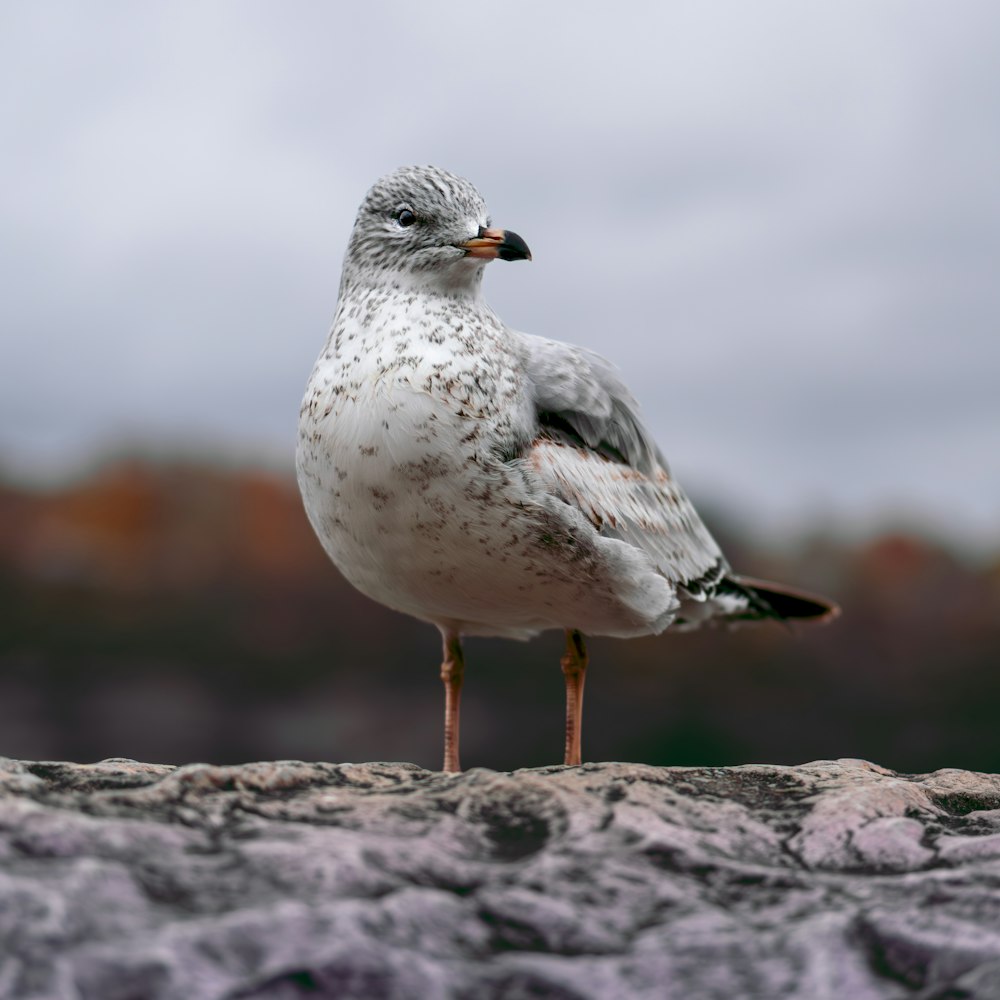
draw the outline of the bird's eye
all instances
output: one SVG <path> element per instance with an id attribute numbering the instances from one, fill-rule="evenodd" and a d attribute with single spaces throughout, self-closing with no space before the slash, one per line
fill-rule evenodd
<path id="1" fill-rule="evenodd" d="M 416 215 L 410 209 L 402 209 L 396 216 L 397 223 L 402 227 L 409 227 L 416 223 L 417 219 Z"/>

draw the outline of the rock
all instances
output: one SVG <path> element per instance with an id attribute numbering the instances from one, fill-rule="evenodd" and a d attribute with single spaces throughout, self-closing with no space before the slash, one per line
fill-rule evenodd
<path id="1" fill-rule="evenodd" d="M 232 767 L 148 765 L 118 758 L 91 765 L 0 760 L 0 997 L 105 1000 L 472 998 L 798 998 L 818 1000 L 1000 998 L 1000 777 L 950 770 L 915 776 L 897 774 L 863 761 L 818 762 L 797 767 L 663 768 L 614 763 L 497 773 L 481 770 L 446 776 L 405 764 L 258 763 Z"/>

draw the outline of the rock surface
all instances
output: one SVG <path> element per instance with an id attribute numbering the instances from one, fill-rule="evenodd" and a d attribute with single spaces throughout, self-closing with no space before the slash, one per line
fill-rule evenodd
<path id="1" fill-rule="evenodd" d="M 861 761 L 820 762 L 796 767 L 663 768 L 613 763 L 501 773 L 478 770 L 447 776 L 404 764 L 259 763 L 233 767 L 148 765 L 118 758 L 91 765 L 0 760 L 0 996 L 108 1000 L 471 998 L 744 998 L 980 1000 L 1000 997 L 1000 777 L 953 770 L 903 776 Z"/>

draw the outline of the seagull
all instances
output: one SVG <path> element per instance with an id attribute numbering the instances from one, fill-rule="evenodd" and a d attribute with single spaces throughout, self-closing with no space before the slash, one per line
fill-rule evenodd
<path id="1" fill-rule="evenodd" d="M 671 472 L 641 418 L 638 404 L 611 363 L 587 349 L 508 328 L 483 300 L 480 287 L 487 262 L 531 260 L 530 248 L 515 231 L 494 227 L 482 196 L 469 181 L 434 166 L 403 167 L 376 181 L 362 202 L 349 240 L 332 328 L 309 379 L 300 411 L 296 469 L 306 514 L 326 553 L 350 584 L 377 602 L 438 627 L 443 641 L 444 771 L 459 771 L 460 697 L 464 672 L 463 635 L 526 639 L 546 629 L 564 629 L 567 646 L 561 664 L 566 686 L 565 764 L 581 764 L 581 706 L 588 659 L 584 635 L 635 637 L 715 622 L 773 619 L 829 620 L 839 612 L 832 602 L 793 589 L 736 575 Z"/>

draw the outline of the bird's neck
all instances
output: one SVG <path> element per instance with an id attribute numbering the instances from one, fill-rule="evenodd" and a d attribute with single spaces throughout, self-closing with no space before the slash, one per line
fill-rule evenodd
<path id="1" fill-rule="evenodd" d="M 416 271 L 395 271 L 358 273 L 346 268 L 341 279 L 340 298 L 350 295 L 363 295 L 369 291 L 384 292 L 388 290 L 401 294 L 415 294 L 428 295 L 472 303 L 481 302 L 481 288 L 484 262 L 468 259 L 461 259 L 445 267 Z"/>

